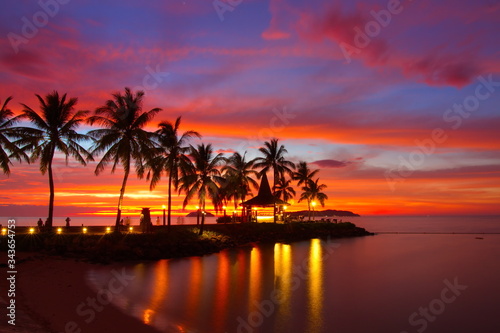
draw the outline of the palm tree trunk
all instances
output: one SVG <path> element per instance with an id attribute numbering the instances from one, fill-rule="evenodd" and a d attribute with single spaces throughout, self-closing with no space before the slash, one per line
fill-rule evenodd
<path id="1" fill-rule="evenodd" d="M 311 203 L 309 199 L 308 202 L 308 220 L 311 221 Z"/>
<path id="2" fill-rule="evenodd" d="M 53 176 L 52 165 L 53 155 L 54 157 L 55 146 L 52 150 L 49 162 L 48 163 L 49 188 L 50 193 L 49 198 L 49 209 L 48 216 L 46 224 L 46 230 L 50 232 L 52 230 L 53 222 L 54 198 L 55 200 L 55 189 Z"/>
<path id="3" fill-rule="evenodd" d="M 122 186 L 120 191 L 120 195 L 118 203 L 117 216 L 115 224 L 115 232 L 119 232 L 120 230 L 121 211 L 123 200 L 124 195 L 127 181 L 129 173 L 129 171 L 125 171 L 124 180 L 123 178 Z"/>
<path id="4" fill-rule="evenodd" d="M 204 200 L 202 204 L 201 208 L 202 206 L 202 211 L 201 222 L 199 234 L 201 236 L 203 233 L 205 217 L 205 203 Z"/>
<path id="5" fill-rule="evenodd" d="M 169 172 L 169 176 L 168 191 L 168 215 L 167 220 L 168 218 L 168 224 L 170 230 L 171 222 L 171 192 L 172 174 L 173 173 Z M 164 224 L 165 226 L 165 223 Z"/>

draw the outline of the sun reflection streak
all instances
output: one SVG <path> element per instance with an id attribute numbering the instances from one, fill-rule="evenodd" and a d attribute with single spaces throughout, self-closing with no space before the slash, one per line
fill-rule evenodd
<path id="1" fill-rule="evenodd" d="M 261 299 L 262 285 L 262 262 L 261 251 L 259 247 L 255 247 L 251 249 L 250 258 L 250 273 L 249 290 L 249 306 L 250 312 L 254 311 L 257 303 Z"/>
<path id="2" fill-rule="evenodd" d="M 230 280 L 230 268 L 229 257 L 227 252 L 223 251 L 219 255 L 218 265 L 216 277 L 216 288 L 214 309 L 213 318 L 214 325 L 215 331 L 220 332 L 224 331 L 224 326 L 226 321 L 227 313 L 228 309 L 227 308 L 229 296 Z"/>
<path id="3" fill-rule="evenodd" d="M 189 279 L 189 292 L 187 296 L 188 299 L 186 311 L 190 313 L 196 313 L 199 303 L 198 301 L 200 297 L 201 286 L 203 277 L 203 272 L 202 261 L 200 257 L 193 257 L 191 260 L 192 264 L 191 273 Z"/>
<path id="4" fill-rule="evenodd" d="M 322 250 L 321 239 L 313 239 L 311 242 L 309 254 L 309 263 L 308 268 L 309 272 L 308 283 L 308 320 L 309 318 L 308 332 L 314 333 L 315 332 L 319 332 L 322 326 L 323 308 L 323 269 Z"/>
<path id="5" fill-rule="evenodd" d="M 167 295 L 168 291 L 168 260 L 161 260 L 156 263 L 154 270 L 154 280 L 152 284 L 154 291 L 151 297 L 149 308 L 144 311 L 143 320 L 145 324 L 152 324 L 155 315 L 163 303 Z"/>
<path id="6" fill-rule="evenodd" d="M 279 326 L 289 321 L 291 314 L 291 296 L 292 292 L 291 288 L 292 282 L 292 252 L 290 244 L 275 244 L 275 285 L 275 289 L 279 291 L 280 299 L 280 305 L 278 309 L 277 324 Z"/>

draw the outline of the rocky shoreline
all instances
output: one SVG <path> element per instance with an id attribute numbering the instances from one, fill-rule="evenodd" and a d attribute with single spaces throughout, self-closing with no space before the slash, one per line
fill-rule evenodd
<path id="1" fill-rule="evenodd" d="M 150 233 L 92 234 L 25 234 L 16 236 L 17 250 L 84 259 L 94 262 L 103 263 L 132 260 L 154 260 L 205 255 L 218 252 L 224 249 L 255 243 L 293 242 L 315 238 L 336 238 L 366 236 L 374 234 L 349 222 L 339 223 L 303 223 L 282 224 L 262 223 L 227 224 L 205 225 L 205 232 L 200 237 L 197 226 L 173 226 L 169 229 L 165 228 L 159 228 Z"/>

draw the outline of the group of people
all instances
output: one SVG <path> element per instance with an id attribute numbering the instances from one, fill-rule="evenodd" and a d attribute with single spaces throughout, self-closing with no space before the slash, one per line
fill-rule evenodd
<path id="1" fill-rule="evenodd" d="M 47 225 L 48 221 L 48 217 L 44 223 L 40 217 L 39 220 L 37 222 L 38 229 L 40 230 Z M 66 224 L 66 228 L 69 228 L 70 226 L 70 222 L 71 220 L 68 216 L 65 220 Z"/>

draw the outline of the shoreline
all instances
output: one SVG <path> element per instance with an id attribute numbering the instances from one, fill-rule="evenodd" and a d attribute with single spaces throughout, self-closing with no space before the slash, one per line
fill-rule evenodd
<path id="1" fill-rule="evenodd" d="M 337 224 L 295 225 L 291 231 L 288 225 L 215 225 L 205 226 L 205 233 L 201 237 L 184 227 L 175 232 L 150 234 L 124 235 L 119 236 L 111 234 L 91 236 L 46 234 L 42 235 L 17 235 L 19 248 L 16 256 L 18 271 L 16 285 L 16 326 L 7 325 L 6 306 L 0 312 L 5 320 L 0 325 L 2 332 L 33 333 L 105 333 L 118 331 L 131 332 L 157 333 L 157 330 L 134 317 L 123 312 L 111 304 L 103 306 L 102 311 L 95 311 L 95 317 L 87 323 L 81 311 L 77 312 L 77 307 L 89 298 L 96 298 L 96 293 L 87 283 L 86 274 L 98 265 L 104 263 L 120 272 L 124 264 L 142 261 L 206 255 L 230 248 L 256 243 L 301 241 L 314 238 L 326 238 L 355 237 L 373 234 L 350 223 Z M 190 238 L 173 240 L 183 232 L 191 233 Z M 7 279 L 0 279 L 0 290 L 7 290 Z M 37 252 L 22 250 L 31 247 L 39 248 Z M 162 253 L 161 249 L 174 251 L 169 253 Z M 137 244 L 143 245 L 138 252 Z M 248 232 L 248 228 L 254 228 L 252 232 Z M 156 244 L 160 240 L 165 243 Z M 5 274 L 6 268 L 2 267 Z"/>

